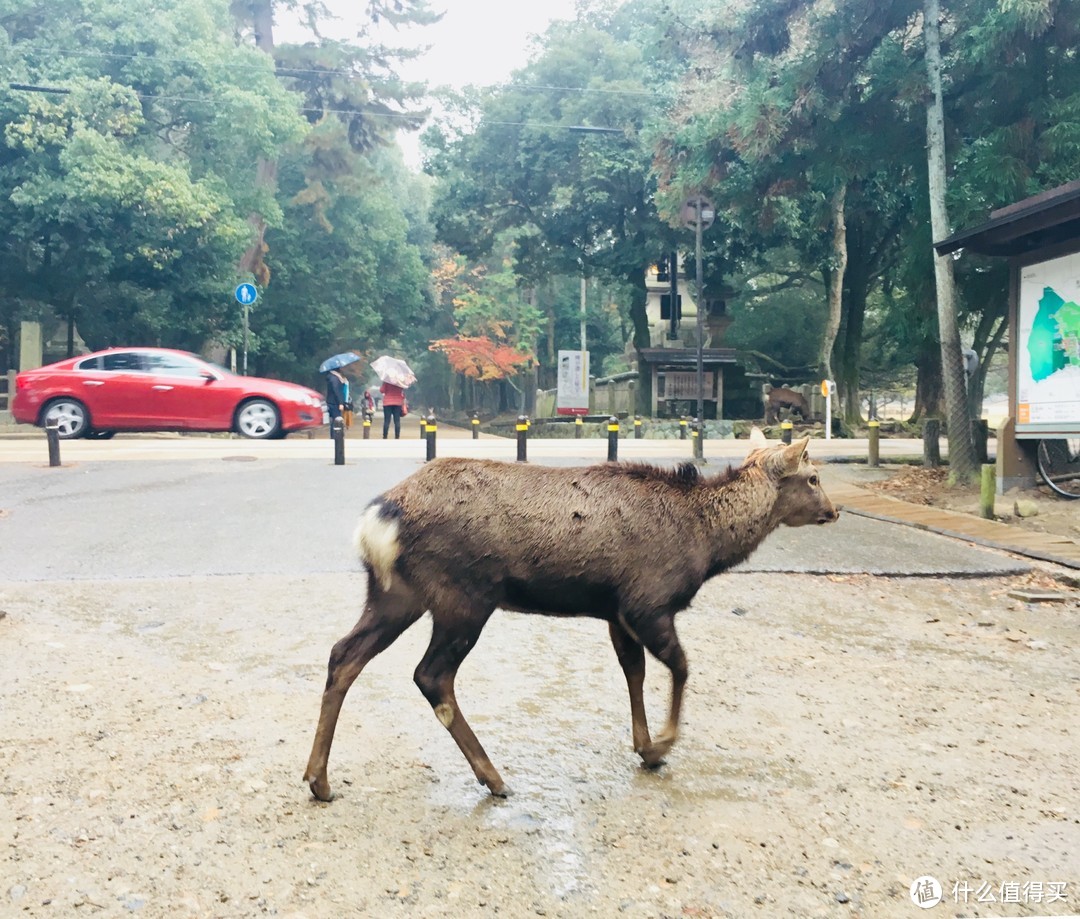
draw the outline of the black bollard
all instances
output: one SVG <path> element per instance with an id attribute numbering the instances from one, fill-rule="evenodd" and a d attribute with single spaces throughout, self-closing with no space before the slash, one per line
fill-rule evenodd
<path id="1" fill-rule="evenodd" d="M 518 417 L 516 426 L 517 440 L 517 462 L 527 462 L 527 456 L 528 418 L 524 414 Z"/>
<path id="2" fill-rule="evenodd" d="M 936 468 L 941 466 L 940 441 L 941 419 L 929 418 L 924 421 L 923 434 L 923 467 Z"/>
<path id="3" fill-rule="evenodd" d="M 618 462 L 618 446 L 619 424 L 618 418 L 613 415 L 609 417 L 607 426 L 608 436 L 608 443 L 607 462 Z"/>
<path id="4" fill-rule="evenodd" d="M 363 431 L 363 439 L 370 439 L 370 433 L 373 417 L 370 412 L 364 412 L 362 425 Z"/>
<path id="5" fill-rule="evenodd" d="M 703 436 L 702 425 L 698 418 L 693 418 L 691 425 L 692 447 L 692 455 L 695 461 L 703 461 Z"/>
<path id="6" fill-rule="evenodd" d="M 575 439 L 582 439 L 584 423 L 582 416 L 576 416 L 575 421 Z"/>
<path id="7" fill-rule="evenodd" d="M 634 422 L 634 433 L 635 439 L 642 439 L 644 436 L 643 424 L 640 416 L 635 415 Z"/>
<path id="8" fill-rule="evenodd" d="M 473 412 L 471 420 L 472 438 L 475 440 L 479 439 L 480 427 L 480 421 L 477 412 Z"/>
<path id="9" fill-rule="evenodd" d="M 47 442 L 50 467 L 57 467 L 61 465 L 59 440 L 58 422 L 54 419 L 47 422 L 45 428 Z"/>
<path id="10" fill-rule="evenodd" d="M 781 439 L 784 444 L 790 445 L 792 441 L 793 429 L 793 424 L 790 420 L 781 421 Z"/>
<path id="11" fill-rule="evenodd" d="M 436 456 L 436 432 L 437 428 L 435 416 L 433 412 L 426 417 L 426 461 L 433 460 Z"/>
<path id="12" fill-rule="evenodd" d="M 868 445 L 868 466 L 875 467 L 879 466 L 880 427 L 880 422 L 875 419 L 868 421 L 869 432 Z"/>
<path id="13" fill-rule="evenodd" d="M 680 430 L 680 440 L 684 440 L 687 439 L 687 420 L 685 416 L 680 416 L 679 422 Z"/>
<path id="14" fill-rule="evenodd" d="M 420 439 L 426 439 L 426 418 L 422 413 L 420 416 Z"/>
<path id="15" fill-rule="evenodd" d="M 334 444 L 334 465 L 344 465 L 345 461 L 345 447 L 344 443 L 345 435 L 344 417 L 338 416 L 332 421 L 332 436 Z"/>

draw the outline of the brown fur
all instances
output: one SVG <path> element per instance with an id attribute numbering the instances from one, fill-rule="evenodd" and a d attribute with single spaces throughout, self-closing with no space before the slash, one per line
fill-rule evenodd
<path id="1" fill-rule="evenodd" d="M 803 421 L 810 421 L 811 413 L 809 405 L 805 397 L 798 391 L 783 387 L 774 387 L 768 394 L 768 399 L 766 407 L 766 422 L 773 423 L 780 419 L 781 410 L 786 410 L 792 414 L 798 413 Z"/>
<path id="2" fill-rule="evenodd" d="M 319 724 L 306 775 L 315 797 L 329 800 L 326 766 L 338 712 L 348 688 L 365 665 L 429 609 L 434 622 L 431 643 L 413 678 L 454 738 L 479 778 L 496 795 L 506 788 L 458 708 L 452 687 L 456 671 L 496 607 L 530 613 L 590 616 L 606 620 L 630 689 L 634 747 L 648 766 L 658 765 L 675 739 L 687 664 L 674 627 L 674 615 L 687 606 L 705 581 L 744 559 L 778 526 L 832 522 L 838 513 L 822 490 L 803 441 L 789 447 L 777 446 L 754 450 L 741 467 L 707 478 L 689 463 L 669 470 L 641 464 L 613 464 L 568 468 L 462 459 L 435 460 L 373 501 L 357 534 L 369 572 L 366 608 L 355 629 L 332 649 Z M 674 678 L 668 723 L 656 739 L 650 738 L 641 697 L 645 649 L 666 665 Z"/>

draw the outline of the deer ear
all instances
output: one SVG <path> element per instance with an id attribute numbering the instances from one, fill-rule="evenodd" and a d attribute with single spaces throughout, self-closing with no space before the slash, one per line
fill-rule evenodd
<path id="1" fill-rule="evenodd" d="M 808 437 L 787 446 L 777 447 L 768 460 L 766 466 L 771 476 L 777 479 L 782 479 L 797 473 L 806 455 L 809 439 Z"/>
<path id="2" fill-rule="evenodd" d="M 795 442 L 785 449 L 784 454 L 787 465 L 787 470 L 786 474 L 792 474 L 796 473 L 803 462 L 808 460 L 807 452 L 810 437 L 806 437 L 801 440 Z"/>
<path id="3" fill-rule="evenodd" d="M 762 430 L 755 425 L 751 429 L 749 439 L 751 446 L 755 448 L 767 446 L 768 442 Z"/>

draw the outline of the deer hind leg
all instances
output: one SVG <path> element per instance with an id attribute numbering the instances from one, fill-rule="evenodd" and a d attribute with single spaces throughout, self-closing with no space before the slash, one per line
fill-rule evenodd
<path id="1" fill-rule="evenodd" d="M 687 660 L 675 630 L 673 614 L 650 614 L 638 617 L 628 617 L 627 624 L 644 647 L 670 670 L 672 678 L 671 702 L 667 721 L 661 732 L 643 749 L 638 751 L 644 763 L 650 767 L 659 766 L 677 738 L 683 695 L 688 675 Z"/>
<path id="2" fill-rule="evenodd" d="M 327 775 L 328 758 L 340 710 L 348 690 L 369 661 L 392 644 L 406 629 L 420 618 L 424 611 L 423 606 L 400 581 L 388 592 L 381 589 L 369 575 L 368 598 L 362 616 L 350 633 L 335 644 L 330 654 L 326 684 L 322 697 L 320 714 L 311 752 L 304 776 L 315 798 L 328 802 L 332 797 Z"/>
<path id="3" fill-rule="evenodd" d="M 454 685 L 457 670 L 476 642 L 485 623 L 490 615 L 490 610 L 478 616 L 465 616 L 450 624 L 444 624 L 436 614 L 430 644 L 414 674 L 414 681 L 431 705 L 436 716 L 453 738 L 473 769 L 478 781 L 487 786 L 492 795 L 507 796 L 508 789 L 467 722 L 457 703 Z"/>
<path id="4" fill-rule="evenodd" d="M 643 699 L 643 686 L 645 671 L 645 659 L 643 646 L 636 640 L 617 621 L 611 621 L 608 626 L 612 643 L 626 679 L 629 693 L 632 721 L 632 733 L 634 750 L 640 755 L 652 746 Z"/>

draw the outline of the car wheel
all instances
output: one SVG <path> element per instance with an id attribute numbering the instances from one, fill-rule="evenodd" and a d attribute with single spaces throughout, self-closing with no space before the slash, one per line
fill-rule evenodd
<path id="1" fill-rule="evenodd" d="M 107 440 L 113 438 L 116 432 L 111 430 L 91 430 L 85 435 L 89 439 L 94 439 Z"/>
<path id="2" fill-rule="evenodd" d="M 264 399 L 253 399 L 242 404 L 237 411 L 235 427 L 237 432 L 243 436 L 254 439 L 266 439 L 273 438 L 278 432 L 280 428 L 280 414 L 276 406 Z"/>
<path id="3" fill-rule="evenodd" d="M 73 439 L 86 436 L 90 429 L 90 422 L 88 410 L 81 402 L 73 398 L 64 398 L 54 399 L 47 404 L 42 412 L 41 419 L 41 427 L 47 427 L 55 422 L 60 439 Z"/>

